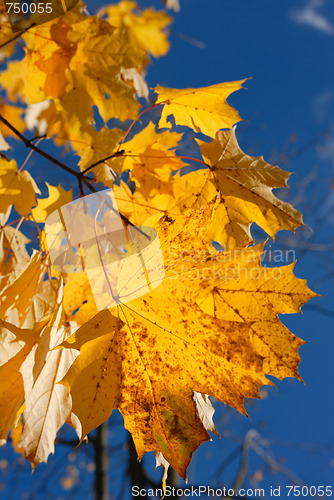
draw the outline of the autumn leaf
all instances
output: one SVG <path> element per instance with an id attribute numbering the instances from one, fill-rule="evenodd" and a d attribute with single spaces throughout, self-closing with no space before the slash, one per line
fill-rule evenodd
<path id="1" fill-rule="evenodd" d="M 39 462 L 46 462 L 49 454 L 54 452 L 54 444 L 57 432 L 70 416 L 71 410 L 71 399 L 67 390 L 61 385 L 57 384 L 63 377 L 79 353 L 74 350 L 53 350 L 54 347 L 66 339 L 76 328 L 75 323 L 65 327 L 62 317 L 63 313 L 61 302 L 62 296 L 61 289 L 57 299 L 57 307 L 49 324 L 45 326 L 41 333 L 40 341 L 30 352 L 22 364 L 20 370 L 24 382 L 25 400 L 25 409 L 23 413 L 23 427 L 19 446 L 23 454 L 31 462 L 33 469 Z"/>
<path id="2" fill-rule="evenodd" d="M 97 106 L 100 116 L 106 121 L 114 117 L 124 120 L 135 117 L 139 109 L 139 104 L 135 97 L 135 90 L 131 84 L 126 84 L 122 78 L 122 70 L 135 68 L 140 74 L 149 62 L 146 51 L 131 41 L 128 28 L 116 28 L 106 21 L 97 16 L 87 16 L 82 13 L 82 5 L 80 1 L 72 10 L 44 25 L 30 28 L 28 36 L 22 35 L 27 47 L 24 58 L 20 61 L 11 61 L 7 69 L 0 77 L 0 83 L 6 90 L 11 99 L 16 100 L 19 96 L 31 103 L 41 102 L 52 98 L 57 114 L 57 120 L 65 121 L 69 134 L 77 138 L 82 128 L 92 127 L 93 119 L 93 105 Z"/>
<path id="3" fill-rule="evenodd" d="M 73 321 L 80 325 L 82 325 L 97 314 L 98 310 L 96 306 L 90 282 L 86 272 L 80 273 L 68 273 L 66 283 L 64 289 L 63 307 L 66 314 Z"/>
<path id="4" fill-rule="evenodd" d="M 163 1 L 166 5 L 167 8 L 172 9 L 176 12 L 178 12 L 180 11 L 180 7 L 179 0 L 163 0 Z"/>
<path id="5" fill-rule="evenodd" d="M 25 320 L 30 310 L 37 289 L 42 281 L 46 271 L 46 265 L 45 260 L 40 252 L 35 251 L 31 257 L 30 261 L 24 268 L 14 281 L 8 284 L 1 290 L 0 297 L 0 313 L 2 318 L 8 320 L 12 323 L 18 326 L 24 325 Z"/>
<path id="6" fill-rule="evenodd" d="M 155 131 L 154 124 L 150 123 L 147 127 L 140 132 L 130 141 L 123 143 L 124 154 L 119 158 L 118 163 L 122 162 L 121 171 L 130 170 L 130 181 L 135 182 L 135 190 L 134 197 L 143 199 L 141 203 L 138 199 L 133 211 L 133 215 L 139 219 L 141 210 L 145 212 L 152 207 L 158 207 L 163 211 L 172 205 L 175 205 L 175 190 L 172 173 L 179 170 L 185 166 L 184 162 L 174 151 L 177 147 L 183 135 L 173 132 L 166 132 L 158 133 Z M 120 199 L 122 199 L 122 192 L 118 189 Z M 126 198 L 126 191 L 123 195 L 123 199 Z M 117 172 L 117 162 L 115 168 Z"/>
<path id="7" fill-rule="evenodd" d="M 0 23 L 1 27 L 0 34 L 0 46 L 4 45 L 0 50 L 0 61 L 2 61 L 5 57 L 9 57 L 13 52 L 15 48 L 16 40 L 10 43 L 7 43 L 13 38 L 13 34 L 6 11 L 6 6 L 4 3 L 0 5 Z"/>
<path id="8" fill-rule="evenodd" d="M 1 132 L 1 129 L 0 131 L 0 151 L 6 151 L 11 148 L 10 147 L 9 145 L 5 140 Z"/>
<path id="9" fill-rule="evenodd" d="M 5 285 L 14 280 L 28 263 L 30 259 L 26 247 L 30 240 L 16 227 L 14 227 L 8 224 L 8 220 L 11 212 L 11 208 L 10 206 L 5 214 L 0 214 L 0 289 L 2 289 Z"/>
<path id="10" fill-rule="evenodd" d="M 208 241 L 217 241 L 225 248 L 232 248 L 249 244 L 253 240 L 249 228 L 254 221 L 273 238 L 278 231 L 284 229 L 292 230 L 303 224 L 301 214 L 289 204 L 280 200 L 273 194 L 272 189 L 286 186 L 290 174 L 275 166 L 269 164 L 261 157 L 252 157 L 243 153 L 238 144 L 234 129 L 217 132 L 216 138 L 209 143 L 197 140 L 207 168 L 190 173 L 180 179 L 183 188 L 182 193 L 177 202 L 182 210 L 189 207 L 195 208 L 204 203 L 212 202 L 212 222 L 208 231 Z"/>
<path id="11" fill-rule="evenodd" d="M 79 165 L 82 171 L 89 166 L 111 155 L 117 151 L 117 147 L 119 142 L 125 133 L 117 129 L 110 129 L 104 126 L 100 131 L 92 130 L 89 128 L 83 129 L 77 142 L 72 142 L 73 147 L 80 158 Z M 103 182 L 107 187 L 109 178 L 113 180 L 115 178 L 110 174 L 110 170 L 106 161 L 105 163 L 101 163 L 91 170 L 94 174 L 98 182 Z M 113 168 L 118 159 L 117 157 L 110 162 L 110 164 Z"/>
<path id="12" fill-rule="evenodd" d="M 304 343 L 290 332 L 278 319 L 278 314 L 290 314 L 299 312 L 302 305 L 317 294 L 308 289 L 305 280 L 297 279 L 293 272 L 294 264 L 275 268 L 266 268 L 262 266 L 263 244 L 247 248 L 225 252 L 218 252 L 205 246 L 206 236 L 206 225 L 211 211 L 207 207 L 195 211 L 190 210 L 168 225 L 160 223 L 159 234 L 162 248 L 168 248 L 164 253 L 166 273 L 170 273 L 175 287 L 178 281 L 180 285 L 172 292 L 177 298 L 186 300 L 189 304 L 196 302 L 205 313 L 226 321 L 247 322 L 251 323 L 251 337 L 254 348 L 264 359 L 264 372 L 280 379 L 287 377 L 299 377 L 298 372 L 299 357 L 298 349 Z M 192 286 L 186 286 L 190 281 Z"/>
<path id="13" fill-rule="evenodd" d="M 66 191 L 60 186 L 53 186 L 47 183 L 46 184 L 50 195 L 46 198 L 37 198 L 37 206 L 32 211 L 31 218 L 36 222 L 40 223 L 45 222 L 46 218 L 55 210 L 68 203 L 72 200 L 72 190 Z"/>
<path id="14" fill-rule="evenodd" d="M 131 139 L 123 143 L 120 147 L 112 149 L 112 141 L 110 152 L 112 157 L 114 151 L 115 156 L 106 161 L 104 166 L 100 164 L 93 169 L 97 180 L 102 182 L 107 186 L 112 187 L 120 212 L 135 224 L 139 225 L 147 222 L 150 217 L 158 215 L 158 219 L 164 213 L 173 211 L 177 214 L 181 211 L 177 206 L 177 199 L 184 188 L 178 186 L 175 182 L 172 174 L 185 166 L 184 161 L 174 152 L 183 136 L 175 132 L 156 132 L 154 124 L 150 123 Z M 129 185 L 121 181 L 115 183 L 115 174 L 120 176 L 129 170 L 129 180 L 135 183 L 135 190 L 130 190 Z M 94 142 L 96 151 L 101 142 Z M 89 150 L 85 148 L 85 154 Z M 99 134 L 103 133 L 102 129 Z"/>
<path id="15" fill-rule="evenodd" d="M 0 78 L 2 97 L 0 111 L 0 183 L 0 445 L 11 431 L 15 449 L 30 461 L 33 468 L 54 452 L 57 432 L 65 422 L 74 428 L 81 442 L 117 408 L 133 438 L 139 459 L 147 452 L 154 451 L 157 465 L 165 467 L 164 484 L 169 463 L 183 479 L 194 451 L 215 432 L 211 396 L 245 414 L 244 398 L 257 398 L 262 384 L 274 384 L 266 376 L 299 378 L 299 349 L 305 342 L 291 333 L 279 319 L 279 314 L 295 314 L 315 294 L 294 273 L 294 265 L 269 268 L 262 266 L 264 244 L 252 246 L 251 223 L 257 223 L 272 239 L 280 229 L 293 230 L 303 223 L 298 211 L 274 195 L 273 189 L 285 187 L 290 174 L 258 158 L 245 154 L 238 145 L 233 127 L 241 118 L 227 102 L 230 94 L 243 87 L 244 79 L 201 88 L 175 89 L 156 86 L 157 101 L 143 111 L 138 97 L 150 98 L 145 80 L 146 69 L 152 59 L 168 53 L 168 27 L 172 19 L 163 12 L 140 8 L 135 1 L 124 0 L 103 8 L 97 15 L 89 15 L 82 2 L 60 17 L 18 34 L 19 51 L 12 57 L 16 41 L 7 43 L 12 37 L 4 6 L 0 6 L 0 57 L 3 67 Z M 85 202 L 81 218 L 76 220 L 77 202 L 92 192 L 95 202 L 103 185 L 112 188 L 119 214 L 119 230 L 125 234 L 127 244 L 107 238 L 101 251 L 97 235 L 113 227 L 115 209 L 96 212 L 92 234 L 92 218 Z M 156 249 L 160 241 L 164 264 L 162 269 L 160 249 L 147 254 L 135 270 L 127 259 L 138 246 L 140 238 L 130 244 L 131 224 L 148 226 L 143 234 L 154 234 Z M 27 170 L 18 169 L 14 159 L 20 150 L 12 147 L 14 136 L 31 151 L 23 166 L 39 164 L 38 182 L 46 182 L 49 196 L 35 199 L 40 190 Z M 62 169 L 78 183 L 72 194 L 61 177 L 57 186 L 49 183 L 49 168 Z M 65 275 L 59 262 L 67 262 L 66 243 L 70 242 L 64 230 L 70 228 L 71 242 L 77 252 Z M 46 150 L 51 142 L 61 148 L 61 161 Z M 174 124 L 192 129 L 186 136 L 171 130 Z M 211 139 L 189 142 L 196 132 Z M 167 0 L 165 6 L 178 10 L 180 2 Z M 38 142 L 45 134 L 48 139 L 39 150 Z M 216 251 L 211 242 L 218 242 L 225 250 Z M 114 308 L 100 310 L 113 302 Z M 105 291 L 107 281 L 111 298 Z M 198 159 L 198 147 L 204 160 Z M 162 111 L 158 125 L 157 111 Z"/>
<path id="16" fill-rule="evenodd" d="M 156 57 L 166 54 L 169 48 L 166 34 L 163 30 L 172 22 L 172 18 L 163 12 L 155 12 L 152 8 L 144 9 L 139 15 L 132 12 L 138 7 L 137 2 L 124 0 L 115 5 L 113 5 L 101 10 L 101 14 L 106 14 L 110 24 L 118 28 L 127 27 L 131 41 L 145 51 Z"/>
<path id="17" fill-rule="evenodd" d="M 143 297 L 115 309 L 102 311 L 84 325 L 62 345 L 80 350 L 80 355 L 62 381 L 71 392 L 73 400 L 73 411 L 81 421 L 84 435 L 107 419 L 114 408 L 118 408 L 123 415 L 126 428 L 132 433 L 139 458 L 147 451 L 161 452 L 163 456 L 184 479 L 192 454 L 196 448 L 209 437 L 199 417 L 192 391 L 211 395 L 244 413 L 244 397 L 257 397 L 261 385 L 270 383 L 265 377 L 269 366 L 276 377 L 296 376 L 299 359 L 298 349 L 303 342 L 291 335 L 276 317 L 279 312 L 298 312 L 300 305 L 315 295 L 307 289 L 305 282 L 294 277 L 291 268 L 286 268 L 277 280 L 277 267 L 267 277 L 258 257 L 249 264 L 248 248 L 235 257 L 213 253 L 214 258 L 210 259 L 206 251 L 197 258 L 195 267 L 192 258 L 185 258 L 204 248 L 206 220 L 206 213 L 204 209 L 195 212 L 190 210 L 174 221 L 166 218 L 156 225 L 164 253 L 167 277 L 159 287 Z M 242 256 L 249 265 L 245 272 L 248 278 L 235 278 L 229 282 L 227 277 L 232 265 L 236 267 Z M 259 275 L 258 280 L 248 273 L 255 269 Z M 251 315 L 243 313 L 243 309 L 253 311 Z M 278 340 L 281 336 L 284 340 L 282 346 Z M 223 305 L 218 307 L 217 300 L 221 300 Z M 267 318 L 262 312 L 265 307 Z M 253 303 L 259 303 L 256 310 Z M 261 322 L 266 322 L 262 329 Z"/>
<path id="18" fill-rule="evenodd" d="M 0 357 L 0 374 L 1 378 L 0 401 L 0 412 L 1 416 L 0 423 L 0 446 L 6 443 L 8 433 L 12 426 L 16 417 L 17 412 L 24 401 L 24 389 L 22 377 L 19 369 L 34 345 L 38 342 L 40 333 L 46 322 L 36 323 L 32 330 L 20 329 L 13 325 L 0 319 L 0 340 L 1 344 Z"/>
<path id="19" fill-rule="evenodd" d="M 180 169 L 184 164 L 181 158 L 176 155 L 174 150 L 178 147 L 183 135 L 175 132 L 156 132 L 154 123 L 150 122 L 146 127 L 135 135 L 132 139 L 127 141 L 122 144 L 122 148 L 125 152 L 118 159 L 115 170 L 123 172 L 127 170 L 132 171 L 138 164 L 142 164 L 141 173 L 142 178 L 147 171 L 151 172 L 156 171 L 157 177 L 166 181 L 172 171 Z"/>
<path id="20" fill-rule="evenodd" d="M 198 132 L 214 137 L 218 130 L 224 128 L 231 128 L 234 124 L 240 120 L 238 113 L 226 103 L 226 100 L 231 93 L 241 88 L 245 80 L 223 83 L 201 88 L 179 89 L 175 89 L 165 88 L 158 85 L 154 91 L 159 95 L 155 104 L 164 104 L 163 109 L 159 124 L 159 128 L 171 128 L 171 122 L 168 121 L 168 117 L 173 116 L 176 125 L 185 125 Z"/>
<path id="21" fill-rule="evenodd" d="M 0 158 L 0 212 L 5 213 L 10 205 L 14 204 L 15 208 L 22 216 L 27 217 L 31 211 L 32 207 L 36 204 L 36 199 L 35 194 L 40 192 L 29 172 L 25 171 L 18 172 L 15 160 L 7 161 L 6 159 Z"/>
<path id="22" fill-rule="evenodd" d="M 23 109 L 19 107 L 10 104 L 6 104 L 0 101 L 0 114 L 6 117 L 7 120 L 11 123 L 15 123 L 15 127 L 19 132 L 23 132 L 26 127 L 25 123 L 21 117 L 22 115 Z M 2 123 L 0 125 L 0 129 L 4 137 L 16 137 L 12 130 Z"/>

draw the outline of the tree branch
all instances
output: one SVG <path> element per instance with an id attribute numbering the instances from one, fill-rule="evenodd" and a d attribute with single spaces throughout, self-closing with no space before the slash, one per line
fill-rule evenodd
<path id="1" fill-rule="evenodd" d="M 84 183 L 89 190 L 94 193 L 99 194 L 95 187 L 91 185 L 91 179 L 86 178 L 83 172 L 79 172 L 73 169 L 67 165 L 55 158 L 37 146 L 32 143 L 36 138 L 29 140 L 22 134 L 9 122 L 0 114 L 0 121 L 10 129 L 25 145 L 27 147 L 31 149 L 55 165 L 67 172 L 75 176 L 79 183 L 79 187 L 81 195 L 83 195 L 82 183 Z M 148 235 L 139 228 L 134 225 L 129 219 L 120 213 L 107 201 L 107 204 L 110 209 L 120 216 L 124 223 L 135 228 L 139 232 L 147 238 L 150 239 Z M 119 156 L 122 152 L 117 152 L 110 156 L 112 157 Z M 87 171 L 97 165 L 93 164 L 85 170 Z M 103 162 L 104 160 L 100 160 L 97 164 Z"/>
<path id="2" fill-rule="evenodd" d="M 140 488 L 140 489 L 145 488 L 148 486 L 155 489 L 161 488 L 161 484 L 154 481 L 147 475 L 145 471 L 143 466 L 143 462 L 139 462 L 132 436 L 129 432 L 128 434 L 128 448 L 129 452 L 128 461 L 127 474 L 129 477 L 131 482 L 131 486 L 136 486 Z"/>
<path id="3" fill-rule="evenodd" d="M 84 175 L 89 171 L 100 164 L 101 164 L 108 160 L 122 155 L 125 151 L 126 150 L 121 150 L 117 151 L 111 155 L 96 162 L 91 165 L 81 172 Z"/>
<path id="4" fill-rule="evenodd" d="M 96 466 L 95 477 L 95 500 L 108 500 L 109 496 L 108 487 L 108 453 L 107 449 L 108 437 L 108 432 L 107 421 L 98 427 L 96 431 L 95 439 L 93 442 L 95 453 L 95 462 Z"/>
<path id="5" fill-rule="evenodd" d="M 81 178 L 85 183 L 84 177 L 81 172 L 76 171 L 62 162 L 61 162 L 52 156 L 47 153 L 37 146 L 34 145 L 32 141 L 28 139 L 22 134 L 10 123 L 0 114 L 0 121 L 4 123 L 25 145 L 27 147 L 31 149 L 51 162 L 64 170 L 69 173 L 73 175 L 79 180 Z"/>
<path id="6" fill-rule="evenodd" d="M 22 31 L 18 33 L 8 40 L 0 45 L 0 49 L 1 49 L 7 45 L 8 45 L 17 39 L 24 33 L 26 32 L 31 28 L 35 26 L 35 23 L 32 24 L 32 25 Z"/>

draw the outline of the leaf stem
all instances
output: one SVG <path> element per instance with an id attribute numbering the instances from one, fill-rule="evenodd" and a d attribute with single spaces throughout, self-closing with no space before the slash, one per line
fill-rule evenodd
<path id="1" fill-rule="evenodd" d="M 192 161 L 203 164 L 205 167 L 210 168 L 210 165 L 209 165 L 202 160 L 192 157 L 180 155 L 170 156 L 168 156 L 166 154 L 165 158 L 169 158 L 173 160 L 182 159 L 184 159 Z M 151 158 L 155 159 L 159 159 L 162 157 L 158 156 L 149 155 L 141 154 L 127 154 L 127 153 L 123 156 L 127 157 L 131 157 L 146 158 L 151 159 Z"/>
<path id="2" fill-rule="evenodd" d="M 23 168 L 24 168 L 27 163 L 33 152 L 33 150 L 31 150 L 27 156 L 24 162 L 18 170 L 19 173 Z M 40 137 L 37 142 L 36 145 L 37 147 L 38 145 L 41 141 L 42 141 L 43 137 Z"/>
<path id="3" fill-rule="evenodd" d="M 139 119 L 143 114 L 157 106 L 162 103 L 155 103 L 155 104 L 147 108 L 146 108 L 141 112 L 138 115 L 132 122 L 127 130 L 120 143 L 119 142 L 119 147 L 123 144 L 127 136 L 131 130 L 134 125 Z"/>
<path id="4" fill-rule="evenodd" d="M 193 157 L 177 155 L 176 158 L 178 158 L 190 160 L 195 162 L 200 163 L 207 167 L 209 166 L 202 160 L 198 159 L 197 159 Z"/>

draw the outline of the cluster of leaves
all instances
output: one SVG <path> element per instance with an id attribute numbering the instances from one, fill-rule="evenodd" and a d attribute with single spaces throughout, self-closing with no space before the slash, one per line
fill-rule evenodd
<path id="1" fill-rule="evenodd" d="M 238 113 L 225 102 L 231 93 L 241 88 L 244 81 L 224 83 L 203 88 L 183 90 L 155 87 L 156 100 L 151 107 L 161 111 L 158 124 L 150 123 L 130 137 L 141 114 L 139 97 L 149 96 L 143 75 L 151 57 L 166 54 L 168 45 L 165 29 L 172 20 L 166 13 L 137 9 L 135 2 L 124 0 L 91 17 L 80 4 L 61 17 L 22 33 L 14 40 L 1 9 L 0 52 L 7 66 L 0 76 L 3 98 L 0 104 L 1 131 L 6 140 L 15 135 L 52 167 L 61 168 L 77 178 L 79 196 L 96 191 L 97 182 L 113 189 L 119 210 L 127 224 L 154 226 L 159 236 L 165 264 L 165 279 L 155 290 L 126 304 L 98 312 L 86 273 L 57 273 L 50 265 L 43 227 L 47 215 L 73 199 L 72 191 L 48 184 L 49 197 L 43 198 L 25 163 L 18 169 L 9 149 L 0 158 L 0 270 L 0 374 L 0 437 L 3 445 L 10 431 L 15 448 L 36 466 L 53 452 L 57 432 L 65 422 L 75 428 L 80 440 L 109 417 L 114 408 L 120 409 L 126 427 L 132 434 L 139 458 L 149 451 L 156 452 L 157 463 L 167 468 L 169 463 L 184 478 L 193 453 L 216 430 L 212 420 L 213 410 L 208 394 L 244 413 L 244 397 L 257 397 L 260 386 L 271 383 L 265 376 L 298 377 L 299 348 L 303 343 L 278 320 L 278 314 L 294 313 L 315 294 L 293 274 L 293 265 L 272 269 L 269 274 L 261 264 L 262 245 L 254 245 L 249 227 L 255 222 L 272 238 L 280 229 L 293 230 L 302 224 L 302 217 L 294 208 L 273 195 L 272 189 L 286 186 L 289 174 L 277 167 L 243 153 L 237 142 L 234 125 L 240 120 Z M 43 148 L 23 135 L 33 109 L 35 128 L 64 148 L 67 158 L 79 157 L 75 169 L 48 154 Z M 201 157 L 196 159 L 176 154 L 183 134 L 172 130 L 172 121 L 203 135 L 196 141 Z M 28 255 L 24 224 L 34 224 L 40 240 L 39 249 Z M 133 120 L 127 132 L 107 125 L 109 119 Z M 94 107 L 104 125 L 98 131 L 94 124 Z M 22 120 L 23 104 L 27 104 L 26 119 Z M 2 150 L 10 146 L 1 138 Z M 214 241 L 219 245 L 219 252 L 210 244 Z M 15 222 L 15 211 L 21 218 Z"/>

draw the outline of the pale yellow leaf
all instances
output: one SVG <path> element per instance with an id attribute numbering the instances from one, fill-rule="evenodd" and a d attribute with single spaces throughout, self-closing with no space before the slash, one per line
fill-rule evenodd
<path id="1" fill-rule="evenodd" d="M 18 172 L 15 160 L 8 161 L 5 159 L 0 158 L 0 211 L 5 213 L 10 205 L 14 204 L 15 208 L 22 216 L 27 217 L 31 211 L 32 207 L 36 205 L 36 199 L 35 194 L 40 192 L 38 188 L 30 174 L 25 170 Z"/>
<path id="2" fill-rule="evenodd" d="M 31 219 L 36 222 L 41 223 L 45 222 L 46 218 L 54 211 L 67 203 L 72 202 L 72 190 L 67 191 L 63 189 L 61 185 L 57 186 L 52 186 L 46 182 L 47 188 L 48 186 L 49 196 L 46 198 L 37 198 L 37 206 L 32 210 Z"/>
<path id="3" fill-rule="evenodd" d="M 0 394 L 0 445 L 5 444 L 7 437 L 9 431 L 13 425 L 16 418 L 16 415 L 24 400 L 24 388 L 21 374 L 19 371 L 20 367 L 35 344 L 39 339 L 40 333 L 45 324 L 45 321 L 35 325 L 33 330 L 20 329 L 13 325 L 0 319 L 0 375 L 1 379 Z"/>
<path id="4" fill-rule="evenodd" d="M 282 201 L 273 194 L 272 189 L 285 187 L 290 174 L 277 167 L 269 164 L 261 157 L 252 157 L 243 153 L 238 144 L 234 129 L 225 131 L 218 131 L 216 137 L 210 143 L 198 141 L 207 168 L 189 173 L 178 180 L 183 189 L 177 201 L 178 205 L 182 211 L 187 207 L 197 208 L 206 203 L 212 203 L 212 221 L 207 234 L 209 242 L 213 240 L 219 242 L 226 250 L 244 246 L 252 242 L 250 227 L 254 221 L 273 238 L 278 231 L 284 229 L 292 230 L 303 224 L 301 214 L 289 203 Z"/>
<path id="5" fill-rule="evenodd" d="M 160 128 L 171 128 L 171 122 L 167 119 L 172 115 L 176 125 L 182 125 L 187 126 L 198 132 L 214 137 L 218 130 L 224 128 L 230 128 L 241 119 L 236 111 L 226 103 L 226 100 L 231 93 L 241 88 L 245 80 L 238 81 L 223 83 L 201 88 L 177 89 L 165 88 L 158 85 L 154 90 L 158 95 L 156 104 L 163 104 L 162 114 L 159 123 Z"/>
<path id="6" fill-rule="evenodd" d="M 15 280 L 5 286 L 0 293 L 0 314 L 3 319 L 9 319 L 18 326 L 24 325 L 23 324 L 31 306 L 37 288 L 43 279 L 46 269 L 46 262 L 41 252 L 34 251 L 30 261 Z"/>
<path id="7" fill-rule="evenodd" d="M 57 432 L 67 420 L 71 412 L 71 398 L 66 388 L 56 383 L 62 379 L 77 356 L 77 351 L 69 349 L 65 351 L 61 349 L 52 349 L 66 339 L 76 328 L 75 324 L 65 326 L 61 302 L 63 294 L 59 293 L 57 307 L 53 315 L 53 319 L 42 331 L 40 341 L 30 353 L 20 368 L 24 383 L 26 406 L 23 416 L 23 428 L 19 445 L 25 457 L 30 460 L 33 468 L 40 462 L 46 462 L 50 454 L 54 452 L 54 444 Z"/>

